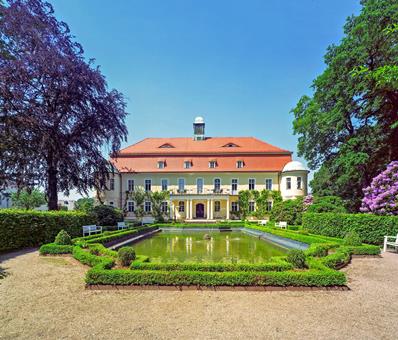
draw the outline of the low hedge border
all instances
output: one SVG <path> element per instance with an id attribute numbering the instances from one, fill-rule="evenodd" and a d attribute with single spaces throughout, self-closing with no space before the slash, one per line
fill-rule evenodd
<path id="1" fill-rule="evenodd" d="M 39 249 L 39 253 L 42 255 L 46 255 L 65 254 L 71 254 L 73 250 L 73 246 L 71 245 L 60 245 L 53 243 L 48 243 L 50 244 L 46 244 L 42 245 Z"/>
<path id="2" fill-rule="evenodd" d="M 283 231 L 265 227 L 256 227 L 256 229 L 304 242 L 303 238 L 311 241 L 311 246 L 305 252 L 308 269 L 301 270 L 293 269 L 291 264 L 286 261 L 285 257 L 273 257 L 270 262 L 259 264 L 189 263 L 151 263 L 146 255 L 138 255 L 128 269 L 112 269 L 116 263 L 117 253 L 105 247 L 100 243 L 92 243 L 96 238 L 91 238 L 85 242 L 76 242 L 72 249 L 73 257 L 92 268 L 86 273 L 86 284 L 91 285 L 156 285 L 175 286 L 188 285 L 211 286 L 309 286 L 315 287 L 330 286 L 341 286 L 346 284 L 346 278 L 345 273 L 335 270 L 347 264 L 353 254 L 370 255 L 380 254 L 380 248 L 372 245 L 350 246 L 342 245 L 343 240 L 332 238 L 314 235 L 305 235 L 292 231 Z M 106 237 L 118 237 L 127 231 L 102 236 Z M 47 244 L 47 248 L 54 252 L 58 249 L 54 244 Z M 156 229 L 156 225 L 139 229 L 146 231 Z M 43 245 L 43 253 L 46 249 Z M 329 254 L 332 249 L 334 253 Z"/>
<path id="3" fill-rule="evenodd" d="M 273 262 L 258 264 L 236 264 L 214 263 L 205 263 L 201 264 L 195 263 L 150 263 L 152 262 L 144 263 L 137 263 L 133 262 L 130 267 L 130 269 L 135 270 L 149 270 L 172 271 L 192 271 L 215 272 L 230 272 L 234 271 L 251 272 L 283 271 L 290 270 L 294 268 L 290 263 L 283 261 L 279 261 L 277 262 Z"/>
<path id="4" fill-rule="evenodd" d="M 86 283 L 90 285 L 158 285 L 173 286 L 188 285 L 211 286 L 313 286 L 317 287 L 324 286 L 340 286 L 346 284 L 346 278 L 343 272 L 328 270 L 288 271 L 278 272 L 274 271 L 270 272 L 212 272 L 190 271 L 172 271 L 150 270 L 106 270 L 94 268 L 87 272 L 86 277 Z"/>
<path id="5" fill-rule="evenodd" d="M 161 228 L 171 228 L 188 229 L 193 228 L 214 229 L 235 228 L 241 228 L 245 226 L 245 222 L 219 222 L 211 224 L 191 223 L 157 223 L 152 225 Z"/>
<path id="6" fill-rule="evenodd" d="M 337 238 L 324 236 L 311 234 L 304 234 L 299 231 L 288 230 L 282 229 L 276 229 L 264 226 L 259 226 L 248 223 L 244 226 L 247 228 L 261 231 L 275 235 L 291 239 L 297 241 L 309 244 L 318 243 L 334 243 L 341 244 L 344 240 Z"/>
<path id="7" fill-rule="evenodd" d="M 84 237 L 73 239 L 74 244 L 93 244 L 97 243 L 106 244 L 118 240 L 125 238 L 125 237 L 134 235 L 138 236 L 144 233 L 159 229 L 155 226 L 147 226 L 149 227 L 144 227 L 133 229 L 126 230 L 122 231 L 106 232 L 101 234 L 97 234 L 96 237 L 92 237 L 92 235 L 88 237 Z"/>

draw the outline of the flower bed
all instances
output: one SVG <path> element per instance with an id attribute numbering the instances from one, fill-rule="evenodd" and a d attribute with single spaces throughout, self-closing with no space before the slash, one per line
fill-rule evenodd
<path id="1" fill-rule="evenodd" d="M 86 285 L 161 285 L 174 286 L 187 285 L 210 286 L 310 286 L 314 287 L 337 286 L 344 286 L 347 281 L 345 273 L 336 270 L 349 263 L 353 254 L 374 255 L 381 253 L 377 246 L 368 245 L 350 246 L 343 245 L 343 240 L 339 239 L 310 234 L 304 235 L 297 231 L 278 230 L 271 228 L 255 226 L 248 224 L 246 227 L 271 233 L 303 242 L 307 242 L 311 246 L 304 252 L 306 269 L 297 269 L 288 261 L 286 256 L 274 257 L 268 262 L 257 264 L 199 263 L 152 263 L 147 256 L 140 254 L 129 266 L 122 269 L 114 267 L 118 262 L 117 253 L 94 241 L 96 239 L 103 241 L 106 236 L 106 241 L 112 237 L 116 238 L 125 233 L 134 234 L 128 231 L 108 233 L 104 236 L 74 239 L 74 245 L 67 248 L 50 244 L 42 246 L 40 253 L 55 254 L 57 250 L 61 253 L 68 251 L 72 253 L 74 258 L 86 265 L 92 267 L 86 274 Z M 140 232 L 153 230 L 155 226 L 142 228 Z"/>

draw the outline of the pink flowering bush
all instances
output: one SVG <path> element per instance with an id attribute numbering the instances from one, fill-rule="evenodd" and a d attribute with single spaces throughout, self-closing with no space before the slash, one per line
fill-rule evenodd
<path id="1" fill-rule="evenodd" d="M 305 197 L 303 202 L 304 206 L 304 211 L 307 211 L 308 206 L 312 205 L 313 203 L 313 196 L 310 194 Z"/>
<path id="2" fill-rule="evenodd" d="M 392 161 L 387 167 L 387 168 L 373 179 L 371 185 L 363 190 L 364 196 L 360 210 L 363 212 L 368 212 L 380 215 L 398 215 L 398 161 Z"/>

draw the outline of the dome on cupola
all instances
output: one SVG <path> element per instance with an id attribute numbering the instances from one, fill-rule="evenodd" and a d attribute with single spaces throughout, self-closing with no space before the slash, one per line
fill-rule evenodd
<path id="1" fill-rule="evenodd" d="M 301 162 L 297 161 L 291 161 L 286 164 L 283 169 L 282 172 L 297 171 L 308 171 L 304 165 Z"/>

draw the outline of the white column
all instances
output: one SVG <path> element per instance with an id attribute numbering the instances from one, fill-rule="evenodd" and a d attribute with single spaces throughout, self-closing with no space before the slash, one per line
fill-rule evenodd
<path id="1" fill-rule="evenodd" d="M 229 204 L 230 206 L 229 195 L 227 198 L 227 205 L 226 210 L 227 208 L 226 213 L 226 219 L 229 220 L 230 216 L 230 209 Z"/>
<path id="2" fill-rule="evenodd" d="M 193 203 L 191 199 L 189 202 L 190 202 L 190 219 L 193 219 L 193 209 L 192 206 L 193 208 Z"/>
<path id="3" fill-rule="evenodd" d="M 185 209 L 185 218 L 188 219 L 189 219 L 189 200 L 186 200 Z"/>
<path id="4" fill-rule="evenodd" d="M 210 219 L 213 220 L 214 205 L 214 201 L 215 200 L 211 199 L 210 210 Z"/>
<path id="5" fill-rule="evenodd" d="M 210 202 L 211 201 L 207 200 L 207 210 L 206 219 L 209 219 L 210 215 Z"/>

